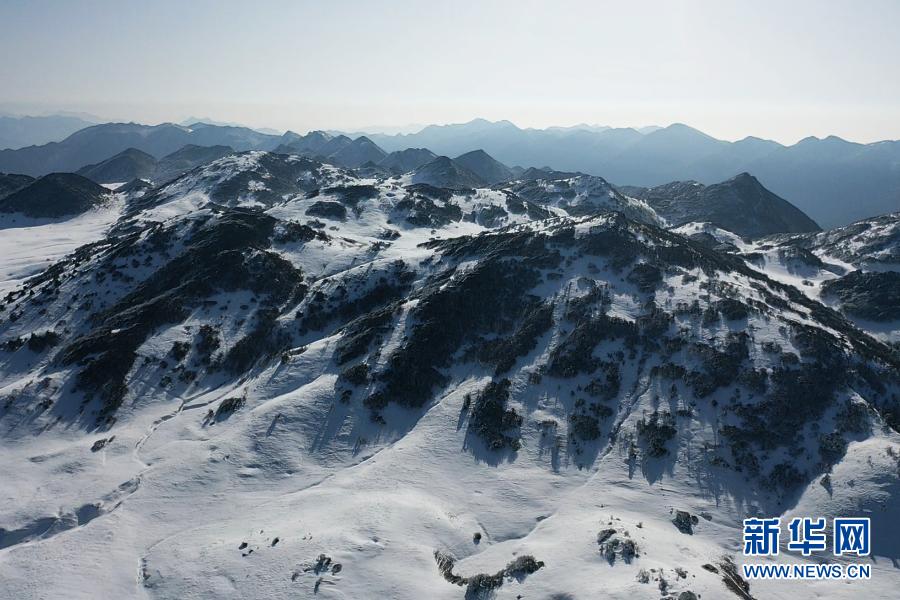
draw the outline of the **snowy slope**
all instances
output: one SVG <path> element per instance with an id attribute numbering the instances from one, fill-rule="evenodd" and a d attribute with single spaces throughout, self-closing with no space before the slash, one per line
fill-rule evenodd
<path id="1" fill-rule="evenodd" d="M 84 244 L 100 239 L 121 214 L 122 202 L 120 198 L 108 206 L 95 209 L 68 219 L 36 219 L 17 214 L 0 215 L 0 274 L 0 295 L 4 295 L 30 277 Z"/>
<path id="2" fill-rule="evenodd" d="M 740 520 L 749 515 L 872 515 L 876 540 L 872 580 L 847 584 L 750 583 L 756 598 L 889 598 L 898 584 L 895 499 L 900 451 L 897 357 L 885 346 L 749 255 L 776 253 L 705 225 L 667 232 L 650 208 L 614 191 L 599 178 L 528 182 L 499 189 L 449 190 L 411 184 L 409 176 L 371 179 L 305 158 L 248 153 L 220 159 L 140 196 L 122 196 L 122 216 L 107 232 L 83 233 L 84 246 L 15 288 L 0 313 L 0 481 L 0 596 L 14 598 L 582 598 L 737 597 L 722 581 L 728 555 L 740 563 Z M 494 575 L 513 563 L 499 588 L 480 591 L 478 573 Z M 701 516 L 689 535 L 672 524 L 677 510 Z M 712 250 L 698 232 L 733 247 Z M 636 543 L 635 555 L 621 551 L 628 539 Z M 23 252 L 33 264 L 45 256 Z M 819 483 L 828 473 L 831 492 Z"/>

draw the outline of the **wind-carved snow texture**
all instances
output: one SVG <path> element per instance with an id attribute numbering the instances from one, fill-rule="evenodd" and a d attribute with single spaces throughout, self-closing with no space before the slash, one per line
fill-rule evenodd
<path id="1" fill-rule="evenodd" d="M 90 226 L 71 228 L 69 253 L 33 245 L 24 258 L 47 267 L 22 283 L 21 254 L 3 253 L 8 283 L 0 308 L 0 496 L 0 590 L 10 598 L 224 598 L 283 597 L 366 598 L 693 598 L 891 597 L 896 588 L 900 408 L 894 323 L 880 320 L 879 331 L 840 309 L 870 301 L 864 280 L 831 284 L 855 273 L 887 272 L 896 215 L 836 232 L 747 240 L 707 223 L 686 223 L 670 231 L 649 206 L 616 191 L 601 179 L 578 175 L 449 190 L 411 181 L 411 175 L 371 177 L 301 157 L 253 152 L 221 158 L 154 189 L 138 186 L 114 193 L 115 207 L 83 214 Z M 828 581 L 796 583 L 739 580 L 741 520 L 750 515 L 869 516 L 873 522 L 872 579 L 846 585 Z M 61 222 L 27 223 L 30 236 L 57 236 Z M 17 223 L 0 233 L 2 244 L 15 244 L 19 228 Z M 784 552 L 779 560 L 803 562 L 802 556 Z"/>

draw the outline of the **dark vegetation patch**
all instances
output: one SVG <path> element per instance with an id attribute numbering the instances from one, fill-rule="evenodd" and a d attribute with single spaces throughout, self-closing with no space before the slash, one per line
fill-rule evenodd
<path id="1" fill-rule="evenodd" d="M 347 323 L 361 315 L 391 304 L 407 296 L 416 275 L 403 260 L 396 260 L 382 271 L 373 270 L 363 278 L 343 281 L 327 294 L 321 291 L 317 291 L 310 295 L 296 315 L 299 325 L 301 334 L 322 329 L 332 322 Z"/>
<path id="2" fill-rule="evenodd" d="M 306 224 L 301 224 L 294 221 L 282 221 L 277 224 L 273 238 L 276 243 L 294 243 L 298 242 L 303 243 L 315 240 L 326 242 L 330 240 L 329 236 L 323 232 Z"/>
<path id="3" fill-rule="evenodd" d="M 338 202 L 326 201 L 316 201 L 305 211 L 305 215 L 319 217 L 332 220 L 345 221 L 347 217 L 347 208 Z"/>
<path id="4" fill-rule="evenodd" d="M 503 190 L 506 197 L 505 205 L 508 211 L 513 214 L 526 214 L 532 220 L 541 220 L 549 218 L 553 216 L 551 212 L 529 200 L 523 198 L 508 190 Z"/>
<path id="5" fill-rule="evenodd" d="M 115 439 L 115 436 L 112 436 L 108 438 L 102 438 L 95 441 L 90 448 L 91 452 L 98 452 L 104 448 Z"/>
<path id="6" fill-rule="evenodd" d="M 653 411 L 649 416 L 645 415 L 636 423 L 636 430 L 639 438 L 645 445 L 648 455 L 655 458 L 663 457 L 669 453 L 666 446 L 669 440 L 675 437 L 677 431 L 674 418 L 671 414 L 665 411 Z"/>
<path id="7" fill-rule="evenodd" d="M 556 268 L 563 260 L 558 250 L 549 246 L 550 239 L 546 234 L 527 231 L 505 231 L 494 233 L 430 241 L 423 244 L 424 247 L 441 251 L 445 256 L 455 258 L 465 258 L 480 257 L 488 259 L 514 258 L 529 266 L 537 268 Z"/>
<path id="8" fill-rule="evenodd" d="M 522 423 L 522 418 L 515 410 L 506 407 L 509 397 L 510 380 L 504 379 L 498 382 L 490 382 L 476 397 L 472 403 L 468 431 L 480 437 L 490 450 L 499 450 L 508 448 L 514 451 L 519 449 L 520 445 L 519 429 Z"/>
<path id="9" fill-rule="evenodd" d="M 627 278 L 632 283 L 636 285 L 639 290 L 644 293 L 653 292 L 663 279 L 661 270 L 657 266 L 646 263 L 639 263 L 632 269 Z"/>
<path id="10" fill-rule="evenodd" d="M 277 357 L 290 345 L 291 337 L 284 329 L 277 326 L 278 310 L 273 308 L 261 308 L 256 312 L 254 328 L 236 343 L 225 355 L 223 363 L 226 370 L 233 374 L 240 374 L 248 370 L 262 359 Z"/>
<path id="11" fill-rule="evenodd" d="M 681 510 L 676 510 L 672 522 L 681 533 L 692 535 L 693 533 L 693 527 L 699 523 L 699 518 L 695 515 L 691 515 L 689 512 Z"/>
<path id="12" fill-rule="evenodd" d="M 613 361 L 598 361 L 595 376 L 584 388 L 584 392 L 593 397 L 608 401 L 617 397 L 621 388 L 621 376 L 619 364 Z"/>
<path id="13" fill-rule="evenodd" d="M 471 221 L 488 228 L 499 227 L 508 215 L 507 211 L 501 207 L 494 205 L 479 208 L 465 215 L 465 219 Z"/>
<path id="14" fill-rule="evenodd" d="M 322 176 L 320 163 L 305 158 L 297 159 L 270 153 L 259 155 L 253 168 L 240 170 L 212 186 L 209 196 L 217 202 L 227 204 L 243 197 L 251 198 L 270 206 L 282 200 L 285 195 L 310 191 L 317 188 L 317 182 Z M 260 182 L 264 184 L 264 189 L 260 189 L 254 184 Z M 231 168 L 229 165 L 222 168 Z"/>
<path id="15" fill-rule="evenodd" d="M 78 364 L 81 368 L 76 381 L 76 388 L 101 399 L 100 419 L 110 418 L 120 406 L 126 392 L 125 379 L 135 360 L 137 348 L 160 326 L 183 321 L 202 300 L 219 291 L 249 290 L 262 297 L 265 305 L 276 306 L 300 298 L 305 292 L 300 271 L 276 254 L 267 251 L 276 219 L 254 211 L 227 208 L 213 219 L 201 225 L 185 243 L 183 253 L 169 261 L 110 308 L 94 316 L 92 330 L 76 339 L 64 349 L 61 358 L 63 364 Z M 245 360 L 231 358 L 231 366 L 246 364 Z M 249 350 L 246 344 L 241 344 L 243 350 Z"/>
<path id="16" fill-rule="evenodd" d="M 727 441 L 738 470 L 746 470 L 752 474 L 759 474 L 760 467 L 755 448 L 770 450 L 780 447 L 799 448 L 803 443 L 803 431 L 808 423 L 819 421 L 828 409 L 834 405 L 838 392 L 850 385 L 863 385 L 868 374 L 846 354 L 840 341 L 831 334 L 819 328 L 800 324 L 794 324 L 794 343 L 802 353 L 803 360 L 784 361 L 771 371 L 767 392 L 759 401 L 735 404 L 730 410 L 740 419 L 740 425 L 724 425 L 720 432 Z M 807 476 L 787 463 L 774 468 L 766 477 L 764 482 L 771 487 L 789 491 Z M 844 419 L 852 429 L 843 429 L 838 425 L 839 432 L 860 430 L 867 426 L 868 420 L 865 410 L 845 405 L 839 411 L 838 424 Z M 844 449 L 846 443 L 826 434 L 818 440 L 823 464 L 831 464 Z"/>
<path id="17" fill-rule="evenodd" d="M 378 231 L 377 237 L 381 240 L 388 241 L 392 241 L 400 238 L 401 236 L 400 232 L 394 229 L 388 228 L 383 228 Z"/>
<path id="18" fill-rule="evenodd" d="M 746 319 L 749 315 L 749 309 L 747 305 L 738 300 L 730 298 L 725 298 L 717 301 L 713 304 L 714 309 L 727 320 L 737 320 Z"/>
<path id="19" fill-rule="evenodd" d="M 629 537 L 627 531 L 620 532 L 613 528 L 606 528 L 597 533 L 597 538 L 598 550 L 611 566 L 614 564 L 617 558 L 621 558 L 626 564 L 631 563 L 634 558 L 639 556 L 639 549 L 635 541 Z"/>
<path id="20" fill-rule="evenodd" d="M 463 216 L 461 208 L 457 205 L 448 200 L 439 204 L 429 197 L 421 196 L 414 196 L 405 198 L 396 204 L 395 211 L 403 215 L 406 222 L 416 227 L 435 228 L 442 227 L 461 220 Z"/>
<path id="21" fill-rule="evenodd" d="M 685 380 L 697 397 L 704 398 L 720 388 L 730 385 L 736 381 L 741 373 L 742 365 L 749 355 L 749 335 L 744 332 L 735 333 L 729 332 L 720 350 L 712 345 L 698 342 L 692 346 L 692 352 L 702 364 L 702 370 L 693 370 L 687 373 Z"/>
<path id="22" fill-rule="evenodd" d="M 737 567 L 731 558 L 727 556 L 719 563 L 722 576 L 722 580 L 726 587 L 742 600 L 756 600 L 750 593 L 750 584 L 745 580 L 740 575 Z M 712 572 L 719 573 L 717 569 L 711 565 L 706 564 L 702 567 Z"/>
<path id="23" fill-rule="evenodd" d="M 230 397 L 223 400 L 219 405 L 214 413 L 214 417 L 216 421 L 224 420 L 231 416 L 235 412 L 243 407 L 245 403 L 245 399 L 242 397 Z"/>
<path id="24" fill-rule="evenodd" d="M 616 317 L 602 314 L 596 316 L 582 319 L 577 323 L 569 335 L 555 348 L 551 351 L 548 371 L 548 375 L 567 378 L 583 373 L 594 373 L 604 362 L 593 355 L 594 349 L 601 341 L 623 339 L 631 345 L 637 342 L 639 331 L 636 324 Z"/>
<path id="25" fill-rule="evenodd" d="M 592 407 L 598 408 L 598 415 L 589 414 L 585 412 L 576 413 L 569 415 L 569 433 L 572 438 L 584 441 L 592 441 L 598 439 L 601 433 L 599 426 L 599 416 L 609 416 L 613 413 L 610 408 L 593 403 Z"/>
<path id="26" fill-rule="evenodd" d="M 491 339 L 480 339 L 472 345 L 476 348 L 477 359 L 482 363 L 494 366 L 496 375 L 504 373 L 513 367 L 517 358 L 526 355 L 537 346 L 537 339 L 551 328 L 553 323 L 552 315 L 553 311 L 552 303 L 539 303 L 526 308 L 524 316 L 513 333 L 507 337 L 499 337 Z"/>
<path id="27" fill-rule="evenodd" d="M 336 196 L 340 202 L 358 214 L 360 211 L 359 203 L 378 196 L 378 191 L 376 187 L 372 185 L 344 185 L 342 186 L 336 186 L 323 189 L 322 193 Z"/>
<path id="28" fill-rule="evenodd" d="M 210 365 L 213 353 L 219 349 L 221 342 L 218 329 L 213 326 L 208 324 L 200 325 L 196 338 L 196 348 L 201 363 Z"/>
<path id="29" fill-rule="evenodd" d="M 48 330 L 40 333 L 33 332 L 26 338 L 16 338 L 6 341 L 2 347 L 8 351 L 13 351 L 17 350 L 24 345 L 33 352 L 38 353 L 42 353 L 54 346 L 58 345 L 62 338 L 60 334 L 52 330 Z"/>
<path id="30" fill-rule="evenodd" d="M 777 491 L 793 491 L 805 484 L 808 480 L 807 474 L 792 464 L 786 462 L 782 462 L 775 465 L 763 480 L 763 484 L 769 489 Z"/>
<path id="31" fill-rule="evenodd" d="M 424 183 L 418 183 L 409 185 L 405 188 L 409 193 L 422 196 L 434 200 L 438 200 L 446 202 L 452 198 L 454 191 L 446 188 L 441 188 Z"/>
<path id="32" fill-rule="evenodd" d="M 191 348 L 191 343 L 184 341 L 174 341 L 169 353 L 177 362 L 180 362 L 186 358 L 189 353 Z"/>
<path id="33" fill-rule="evenodd" d="M 821 259 L 809 250 L 798 245 L 791 245 L 779 249 L 778 254 L 780 260 L 785 263 L 798 262 L 807 266 L 824 269 L 826 265 Z"/>
<path id="34" fill-rule="evenodd" d="M 822 287 L 823 295 L 837 298 L 844 312 L 860 318 L 882 322 L 900 320 L 900 272 L 893 271 L 875 272 L 855 271 L 838 279 L 825 282 Z"/>
<path id="35" fill-rule="evenodd" d="M 340 379 L 352 385 L 358 386 L 366 384 L 369 380 L 369 366 L 365 363 L 361 363 L 345 369 L 340 373 Z"/>
<path id="36" fill-rule="evenodd" d="M 388 399 L 401 405 L 417 407 L 428 401 L 434 388 L 445 383 L 447 378 L 438 370 L 449 365 L 453 356 L 467 340 L 489 333 L 504 334 L 514 330 L 515 325 L 539 303 L 538 299 L 525 293 L 539 282 L 539 272 L 517 261 L 487 259 L 461 274 L 452 269 L 432 277 L 417 294 L 419 301 L 409 316 L 414 322 L 411 332 L 389 359 L 387 368 L 380 378 L 384 388 L 366 401 L 372 407 L 382 406 Z"/>
<path id="37" fill-rule="evenodd" d="M 399 303 L 395 303 L 367 314 L 351 321 L 342 328 L 342 335 L 337 344 L 334 355 L 337 363 L 341 365 L 361 356 L 367 352 L 372 343 L 388 333 L 393 322 L 394 314 L 399 308 Z"/>

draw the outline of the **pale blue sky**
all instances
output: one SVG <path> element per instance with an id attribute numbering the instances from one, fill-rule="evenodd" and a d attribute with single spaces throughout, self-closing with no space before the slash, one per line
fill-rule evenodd
<path id="1" fill-rule="evenodd" d="M 569 125 L 582 122 L 627 126 L 684 122 L 723 139 L 737 139 L 750 134 L 790 143 L 806 136 L 835 134 L 857 141 L 900 138 L 900 0 L 873 0 L 850 2 L 801 0 L 612 2 L 601 0 L 538 2 L 526 1 L 433 2 L 423 1 L 211 1 L 0 0 L 0 110 L 31 113 L 59 110 L 87 111 L 108 118 L 147 122 L 176 121 L 192 115 L 282 129 L 340 128 L 349 130 L 372 125 L 461 122 L 477 117 L 508 119 L 521 126 Z"/>

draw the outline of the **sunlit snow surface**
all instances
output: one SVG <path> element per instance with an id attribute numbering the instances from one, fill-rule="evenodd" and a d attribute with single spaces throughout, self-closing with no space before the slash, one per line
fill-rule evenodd
<path id="1" fill-rule="evenodd" d="M 5 294 L 29 277 L 38 273 L 55 261 L 63 257 L 81 245 L 101 239 L 109 228 L 119 217 L 122 207 L 122 199 L 114 196 L 113 204 L 91 210 L 83 214 L 68 218 L 46 219 L 29 218 L 19 214 L 0 214 L 0 295 Z"/>
<path id="2" fill-rule="evenodd" d="M 511 375 L 515 407 L 527 408 L 521 449 L 513 454 L 479 452 L 468 446 L 463 404 L 490 380 L 490 373 L 469 366 L 451 368 L 453 383 L 422 409 L 387 408 L 384 427 L 371 422 L 361 406 L 335 402 L 336 367 L 332 358 L 337 334 L 311 340 L 303 352 L 216 387 L 189 387 L 177 394 L 162 392 L 135 372 L 135 388 L 154 390 L 130 399 L 110 431 L 86 433 L 82 427 L 34 417 L 0 425 L 0 598 L 226 598 L 463 599 L 466 590 L 442 579 L 433 552 L 453 554 L 459 574 L 494 573 L 524 553 L 546 563 L 537 573 L 505 582 L 492 597 L 533 599 L 658 598 L 690 590 L 704 599 L 736 598 L 717 575 L 701 568 L 731 554 L 740 564 L 741 518 L 765 511 L 764 498 L 738 474 L 710 470 L 703 453 L 717 441 L 715 408 L 706 406 L 680 430 L 666 459 L 633 465 L 623 440 L 603 438 L 579 457 L 568 453 L 565 442 L 547 437 L 538 422 L 553 418 L 565 427 L 571 383 L 530 382 L 531 369 L 546 361 L 545 344 L 521 360 Z M 483 225 L 461 221 L 434 230 L 398 226 L 388 218 L 405 182 L 401 179 L 379 184 L 379 197 L 365 203 L 358 216 L 326 230 L 333 242 L 278 245 L 277 253 L 318 278 L 346 276 L 401 258 L 416 263 L 432 255 L 421 242 L 485 231 Z M 878 515 L 880 523 L 900 523 L 897 464 L 900 436 L 879 427 L 868 437 L 853 443 L 834 472 L 830 491 L 814 480 L 784 516 Z M 60 222 L 5 225 L 0 234 L 2 284 L 4 293 L 81 244 L 98 240 L 120 214 L 119 205 Z M 876 529 L 872 579 L 866 582 L 751 582 L 755 598 L 894 598 L 900 582 L 900 530 Z M 657 408 L 662 391 L 632 362 L 626 366 L 612 426 L 628 429 L 645 412 Z M 173 183 L 167 200 L 128 218 L 163 222 L 208 209 L 210 198 L 198 179 L 187 177 Z M 612 527 L 637 542 L 640 556 L 629 562 L 609 562 L 598 552 L 597 532 Z M 793 272 L 766 251 L 762 271 L 814 296 L 828 273 Z M 207 317 L 197 313 L 185 323 L 159 330 L 138 350 L 142 356 L 161 355 Z M 10 365 L 0 374 L 0 398 L 20 387 L 46 364 Z M 317 198 L 292 197 L 265 210 L 277 218 L 304 220 L 306 210 Z M 205 426 L 207 411 L 233 396 L 246 396 L 246 408 L 228 420 Z M 658 290 L 657 303 L 689 302 L 703 290 L 673 277 L 668 294 Z M 613 294 L 610 314 L 631 321 L 642 309 L 632 293 Z M 559 286 L 575 297 L 588 263 L 575 257 Z M 691 535 L 680 533 L 671 521 L 674 509 L 706 514 Z M 496 190 L 455 198 L 467 211 L 503 201 Z M 254 154 L 218 161 L 201 175 L 252 167 Z M 383 228 L 400 228 L 402 236 L 376 256 L 369 249 Z M 759 339 L 782 339 L 775 326 L 759 319 L 749 321 Z M 745 253 L 757 249 L 728 232 L 712 232 Z M 538 230 L 545 226 L 511 214 L 508 223 Z M 114 435 L 114 439 L 94 453 L 91 444 Z M 316 568 L 321 553 L 332 559 L 329 568 Z M 549 345 L 562 334 L 556 327 L 546 334 Z M 577 226 L 580 235 L 595 223 L 587 218 Z M 385 341 L 385 356 L 397 342 L 396 334 Z M 743 278 L 728 279 L 750 295 Z M 782 554 L 781 561 L 801 561 L 797 554 Z M 399 332 L 411 305 L 397 319 Z M 619 277 L 604 271 L 591 277 Z"/>

